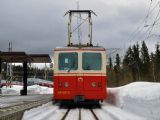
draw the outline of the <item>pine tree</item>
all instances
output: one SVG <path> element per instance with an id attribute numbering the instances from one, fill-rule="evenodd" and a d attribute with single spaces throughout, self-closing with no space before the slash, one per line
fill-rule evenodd
<path id="1" fill-rule="evenodd" d="M 154 55 L 151 51 L 150 59 L 151 59 L 150 65 L 151 63 L 150 67 L 151 65 L 150 69 L 151 67 L 152 73 L 151 71 L 152 75 L 153 81 L 156 82 L 155 69 L 155 53 Z"/>
<path id="2" fill-rule="evenodd" d="M 150 71 L 149 73 L 150 67 L 150 59 L 148 51 L 148 49 L 145 42 L 144 41 L 142 42 L 141 55 L 142 67 L 141 71 L 143 75 L 143 77 L 144 79 L 146 75 L 148 79 L 149 75 Z"/>
<path id="3" fill-rule="evenodd" d="M 109 70 L 112 70 L 113 68 L 112 59 L 113 58 L 109 57 Z"/>
<path id="4" fill-rule="evenodd" d="M 129 47 L 128 50 L 127 50 L 123 60 L 123 65 L 124 69 L 127 69 L 128 71 L 129 66 L 132 61 L 132 52 L 133 54 L 131 47 Z"/>
<path id="5" fill-rule="evenodd" d="M 120 64 L 121 60 L 119 54 L 116 54 L 116 59 L 115 63 L 114 70 L 116 74 L 116 86 L 119 86 L 120 84 L 119 85 L 120 81 L 119 83 L 120 79 Z"/>
<path id="6" fill-rule="evenodd" d="M 155 59 L 155 70 L 156 78 L 159 82 L 160 80 L 159 81 L 160 76 L 160 48 L 158 47 L 160 47 L 158 43 L 156 46 Z"/>
<path id="7" fill-rule="evenodd" d="M 116 54 L 116 63 L 115 61 L 117 69 L 119 72 L 120 70 L 120 64 L 121 60 L 119 54 Z"/>
<path id="8" fill-rule="evenodd" d="M 134 79 L 137 80 L 141 80 L 141 72 L 140 74 L 141 68 L 141 61 L 139 51 L 139 45 L 137 42 L 137 45 L 133 45 L 132 50 L 133 48 L 133 57 L 132 55 L 133 59 L 133 63 L 132 67 L 133 75 Z M 136 76 L 138 76 L 138 79 L 137 78 Z"/>
<path id="9" fill-rule="evenodd" d="M 123 83 L 126 84 L 127 84 L 133 81 L 132 69 L 133 61 L 133 52 L 131 46 L 127 49 L 127 50 L 124 57 L 123 62 L 123 71 L 122 69 L 123 73 Z"/>
<path id="10" fill-rule="evenodd" d="M 107 75 L 108 73 L 108 78 L 107 82 L 108 86 L 113 87 L 117 86 L 116 85 L 115 77 L 115 73 L 113 69 L 112 59 L 113 58 L 109 57 L 109 63 L 108 70 Z"/>

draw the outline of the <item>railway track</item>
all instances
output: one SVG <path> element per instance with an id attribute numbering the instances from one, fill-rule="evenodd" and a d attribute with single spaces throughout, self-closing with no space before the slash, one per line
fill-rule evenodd
<path id="1" fill-rule="evenodd" d="M 64 115 L 61 120 L 65 120 L 67 116 L 70 111 L 70 109 L 68 109 Z"/>
<path id="2" fill-rule="evenodd" d="M 68 116 L 71 112 L 70 113 L 71 109 L 68 109 L 62 117 L 61 120 L 65 120 L 70 118 L 67 118 Z M 95 120 L 99 120 L 99 119 L 93 110 L 94 109 L 86 109 L 89 110 Z M 83 120 L 82 117 L 82 109 L 80 108 L 79 107 L 78 112 L 79 116 L 78 114 L 78 120 Z"/>
<path id="3" fill-rule="evenodd" d="M 138 116 L 127 111 L 123 111 L 123 110 L 117 107 L 106 103 L 107 104 L 103 104 L 101 108 L 89 107 L 86 108 L 86 106 L 76 107 L 68 107 L 64 106 L 62 107 L 58 105 L 60 104 L 52 104 L 52 102 L 48 102 L 50 103 L 45 104 L 42 106 L 40 106 L 25 112 L 22 120 L 107 120 L 111 120 L 147 120 L 142 117 Z"/>
<path id="4" fill-rule="evenodd" d="M 95 120 L 99 120 L 99 119 L 93 110 L 94 109 L 90 109 L 90 110 L 93 115 L 95 119 Z"/>

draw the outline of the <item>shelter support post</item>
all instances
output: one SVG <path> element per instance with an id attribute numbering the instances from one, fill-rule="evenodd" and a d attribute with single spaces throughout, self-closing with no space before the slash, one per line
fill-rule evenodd
<path id="1" fill-rule="evenodd" d="M 21 91 L 21 95 L 27 95 L 27 62 L 23 62 L 23 70 L 24 74 L 23 79 L 23 90 Z"/>
<path id="2" fill-rule="evenodd" d="M 1 83 L 2 75 L 2 61 L 0 57 L 0 81 Z M 0 95 L 2 93 L 1 89 L 1 85 L 0 88 Z"/>
<path id="3" fill-rule="evenodd" d="M 0 81 L 2 78 L 2 59 L 0 57 Z"/>

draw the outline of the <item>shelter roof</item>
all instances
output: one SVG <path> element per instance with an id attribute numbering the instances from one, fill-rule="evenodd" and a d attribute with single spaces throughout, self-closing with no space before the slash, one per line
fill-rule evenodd
<path id="1" fill-rule="evenodd" d="M 24 52 L 4 52 L 0 51 L 0 57 L 2 62 L 6 62 L 19 63 L 25 62 L 36 63 L 50 63 L 51 61 L 51 60 L 48 54 L 31 54 L 29 55 Z"/>

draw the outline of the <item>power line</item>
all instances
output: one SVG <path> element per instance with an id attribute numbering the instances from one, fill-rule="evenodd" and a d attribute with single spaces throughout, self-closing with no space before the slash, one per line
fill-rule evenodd
<path id="1" fill-rule="evenodd" d="M 150 36 L 153 29 L 155 25 L 157 25 L 158 20 L 159 22 L 160 16 L 159 18 L 160 12 L 160 5 L 158 1 L 157 5 L 159 5 L 159 9 L 157 14 L 152 25 L 151 24 L 151 28 L 147 37 L 147 38 L 144 39 L 148 39 Z M 146 25 L 147 27 L 149 26 L 147 25 Z"/>
<path id="2" fill-rule="evenodd" d="M 143 35 L 139 36 L 141 39 L 141 37 L 146 35 L 148 33 L 147 37 L 146 37 L 142 40 L 140 41 L 143 41 L 149 38 L 150 38 L 151 34 L 152 31 L 155 25 L 158 25 L 158 23 L 157 23 L 160 19 L 159 14 L 160 16 L 160 1 L 158 1 L 156 5 L 151 9 L 152 4 L 152 0 L 149 7 L 149 9 L 146 16 L 143 21 L 144 21 L 145 25 L 144 23 L 144 26 L 142 26 L 141 30 L 140 28 L 141 26 L 138 27 L 136 32 L 135 33 L 137 32 L 137 34 L 135 34 L 135 36 L 130 40 L 130 44 L 134 39 L 134 38 L 140 34 L 141 32 L 142 30 L 143 32 L 144 27 L 147 27 L 148 27 L 148 28 Z M 149 18 L 149 15 L 156 9 L 159 4 L 159 10 L 156 16 L 152 25 L 146 25 L 147 22 Z M 135 41 L 137 42 L 140 40 Z"/>
<path id="3" fill-rule="evenodd" d="M 154 5 L 152 9 L 152 5 L 153 1 L 151 1 L 149 6 L 148 11 L 145 17 L 140 23 L 141 23 L 131 35 L 129 38 L 130 43 L 130 45 L 133 40 L 134 42 L 135 37 L 139 36 L 142 30 L 143 32 L 144 28 L 145 27 L 147 22 L 148 22 L 149 17 L 150 13 L 151 15 L 152 13 L 157 7 L 160 3 L 160 1 L 157 2 L 155 6 Z M 145 33 L 145 35 L 148 31 L 148 28 Z M 138 42 L 137 40 L 136 42 Z"/>
<path id="4" fill-rule="evenodd" d="M 140 33 L 140 30 L 141 32 L 144 28 L 144 23 L 145 25 L 147 21 L 149 16 L 151 7 L 152 3 L 152 2 L 151 0 L 147 14 L 144 18 L 140 23 L 140 25 L 136 28 L 134 32 L 132 32 L 129 38 L 128 38 L 131 44 L 132 40 L 136 37 L 136 35 Z M 151 10 L 152 12 L 153 10 L 154 9 Z M 155 8 L 155 7 L 154 6 L 154 8 Z"/>
<path id="5" fill-rule="evenodd" d="M 160 4 L 159 6 L 159 10 L 152 25 L 151 30 L 150 30 L 148 35 L 147 38 L 147 40 L 150 35 L 156 23 L 157 22 L 159 22 L 157 20 L 160 14 Z"/>

